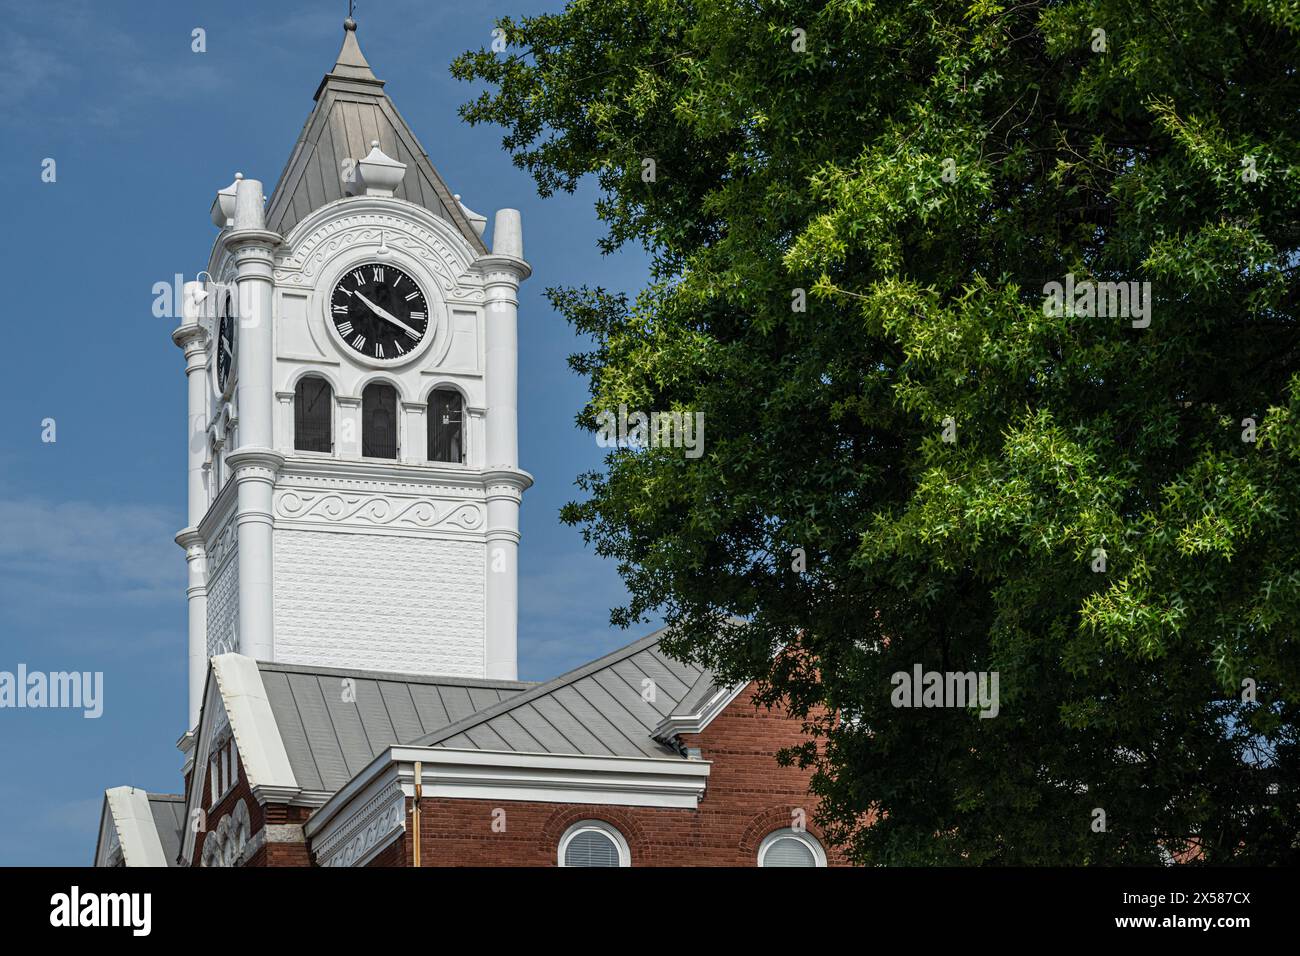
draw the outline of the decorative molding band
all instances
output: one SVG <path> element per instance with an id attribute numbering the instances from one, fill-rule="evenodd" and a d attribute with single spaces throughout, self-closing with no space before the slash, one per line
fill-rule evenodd
<path id="1" fill-rule="evenodd" d="M 312 845 L 318 865 L 330 867 L 363 866 L 405 831 L 406 796 L 400 780 L 394 778 L 377 793 L 321 835 L 318 846 Z"/>
<path id="2" fill-rule="evenodd" d="M 460 501 L 444 502 L 428 498 L 412 498 L 383 494 L 355 495 L 333 492 L 317 493 L 286 489 L 278 493 L 275 500 L 275 518 L 293 521 L 322 521 L 338 525 L 418 528 L 427 530 L 449 528 L 473 532 L 482 528 L 486 519 L 482 509 L 477 503 Z"/>
<path id="3" fill-rule="evenodd" d="M 368 796 L 372 793 L 390 794 L 396 786 L 406 796 L 414 796 L 414 763 L 421 762 L 423 796 L 435 798 L 480 799 L 695 809 L 704 794 L 712 765 L 710 761 L 675 758 L 638 758 L 459 750 L 449 748 L 394 746 L 379 754 L 372 762 L 326 802 L 304 825 L 304 831 L 317 849 L 317 859 L 330 855 L 334 845 L 368 825 L 381 798 Z"/>

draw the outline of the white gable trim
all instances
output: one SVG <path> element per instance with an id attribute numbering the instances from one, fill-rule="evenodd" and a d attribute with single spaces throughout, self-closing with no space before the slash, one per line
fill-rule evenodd
<path id="1" fill-rule="evenodd" d="M 702 732 L 718 714 L 731 704 L 748 685 L 750 681 L 743 681 L 731 688 L 719 687 L 693 713 L 675 712 L 662 719 L 652 734 L 652 738 L 665 742 L 670 742 L 679 735 L 685 733 L 697 734 Z"/>
<path id="2" fill-rule="evenodd" d="M 105 795 L 109 817 L 122 852 L 125 867 L 167 867 L 168 863 L 159 838 L 146 791 L 128 786 L 106 789 Z"/>
<path id="3" fill-rule="evenodd" d="M 212 670 L 250 787 L 260 787 L 295 791 L 299 788 L 270 705 L 256 661 L 240 654 L 228 653 L 213 657 L 211 661 Z"/>
<path id="4" fill-rule="evenodd" d="M 268 794 L 286 802 L 301 792 L 291 768 L 279 729 L 274 719 L 256 661 L 238 654 L 228 653 L 210 658 L 200 720 L 190 755 L 192 770 L 187 797 L 181 856 L 186 865 L 193 861 L 197 832 L 191 821 L 203 819 L 199 813 L 214 742 L 224 738 L 227 727 L 234 740 L 244 772 L 255 798 L 264 803 Z"/>

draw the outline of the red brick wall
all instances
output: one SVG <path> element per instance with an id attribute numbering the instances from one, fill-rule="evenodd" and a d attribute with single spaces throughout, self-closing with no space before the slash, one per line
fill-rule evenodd
<path id="1" fill-rule="evenodd" d="M 310 809 L 276 804 L 260 805 L 253 795 L 245 774 L 243 765 L 236 752 L 232 767 L 235 783 L 231 790 L 213 806 L 209 805 L 208 767 L 200 768 L 199 772 L 192 774 L 202 788 L 200 805 L 206 812 L 205 829 L 197 833 L 191 866 L 201 866 L 204 842 L 209 832 L 214 832 L 223 817 L 232 811 L 240 800 L 244 801 L 248 809 L 250 822 L 250 839 L 254 838 L 267 824 L 302 824 L 310 815 Z M 265 843 L 245 862 L 244 867 L 275 866 L 313 866 L 305 843 Z"/>
<path id="2" fill-rule="evenodd" d="M 776 750 L 803 741 L 800 722 L 781 713 L 755 709 L 748 689 L 714 719 L 702 734 L 683 736 L 685 746 L 700 748 L 702 758 L 713 762 L 704 797 L 696 810 L 433 798 L 421 801 L 421 853 L 423 866 L 556 866 L 560 838 L 569 826 L 584 819 L 601 819 L 619 828 L 630 848 L 633 866 L 756 866 L 758 845 L 769 832 L 793 825 L 795 810 L 802 810 L 808 831 L 823 843 L 831 865 L 845 865 L 844 857 L 828 845 L 812 819 L 816 804 L 807 793 L 808 772 L 776 765 Z M 410 839 L 406 835 L 376 857 L 371 866 L 411 865 Z M 493 832 L 494 809 L 505 810 L 505 832 Z"/>

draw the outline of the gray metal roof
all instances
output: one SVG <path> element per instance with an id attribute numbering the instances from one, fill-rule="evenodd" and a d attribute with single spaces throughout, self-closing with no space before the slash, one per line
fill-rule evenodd
<path id="1" fill-rule="evenodd" d="M 359 160 L 370 152 L 372 141 L 378 140 L 383 153 L 407 165 L 405 174 L 394 195 L 422 206 L 454 225 L 476 251 L 487 252 L 485 247 L 406 122 L 402 119 L 360 50 L 354 29 L 345 29 L 344 42 L 335 66 L 323 79 L 316 93 L 316 104 L 304 126 L 267 206 L 266 227 L 284 235 L 313 211 L 344 196 L 341 178 L 343 160 Z"/>
<path id="2" fill-rule="evenodd" d="M 257 662 L 262 680 L 295 777 L 303 789 L 333 792 L 344 786 L 379 753 L 391 746 L 409 744 L 535 686 L 525 682 L 480 680 Z"/>
<path id="3" fill-rule="evenodd" d="M 175 794 L 157 794 L 149 793 L 147 797 L 157 833 L 168 866 L 178 866 L 177 858 L 180 850 L 182 826 L 185 814 L 185 796 Z"/>
<path id="4" fill-rule="evenodd" d="M 411 743 L 454 748 L 540 753 L 643 757 L 673 757 L 677 751 L 651 737 L 655 727 L 691 693 L 702 673 L 698 666 L 674 661 L 660 653 L 658 646 L 662 631 L 650 635 L 607 656 L 510 698 Z M 653 699 L 645 700 L 646 678 L 653 682 Z"/>

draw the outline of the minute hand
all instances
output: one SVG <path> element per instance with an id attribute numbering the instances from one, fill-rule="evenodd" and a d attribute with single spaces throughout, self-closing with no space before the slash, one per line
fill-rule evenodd
<path id="1" fill-rule="evenodd" d="M 362 301 L 374 314 L 407 332 L 411 336 L 416 339 L 421 338 L 420 334 L 382 308 L 371 302 L 359 292 L 355 292 L 356 297 Z"/>

